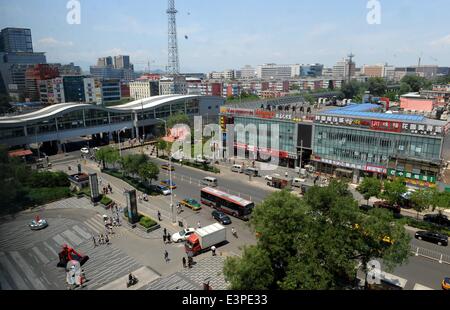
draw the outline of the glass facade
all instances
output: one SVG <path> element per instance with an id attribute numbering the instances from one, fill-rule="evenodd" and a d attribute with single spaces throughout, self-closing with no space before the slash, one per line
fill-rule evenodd
<path id="1" fill-rule="evenodd" d="M 313 148 L 314 155 L 329 159 L 341 161 L 354 164 L 371 164 L 377 166 L 387 166 L 390 157 L 398 156 L 407 158 L 431 161 L 439 161 L 440 157 L 442 140 L 438 137 L 416 136 L 401 134 L 376 131 L 361 130 L 359 129 L 320 125 L 316 124 L 315 128 Z"/>
<path id="2" fill-rule="evenodd" d="M 247 118 L 239 117 L 235 117 L 234 120 L 235 128 L 240 125 L 245 127 L 248 125 L 255 125 L 257 129 L 257 138 L 258 146 L 261 147 L 266 144 L 268 149 L 272 148 L 270 141 L 272 139 L 276 139 L 276 137 L 273 137 L 271 133 L 271 127 L 274 123 L 279 126 L 279 138 L 278 136 L 279 149 L 274 147 L 275 150 L 284 151 L 293 154 L 297 154 L 296 145 L 296 124 L 291 122 L 286 122 L 267 119 Z M 250 138 L 250 133 L 246 131 L 245 136 L 245 144 L 249 145 L 253 144 Z M 267 135 L 260 131 L 260 125 L 267 125 Z M 242 143 L 241 141 L 238 141 L 238 135 L 235 136 L 235 142 Z"/>

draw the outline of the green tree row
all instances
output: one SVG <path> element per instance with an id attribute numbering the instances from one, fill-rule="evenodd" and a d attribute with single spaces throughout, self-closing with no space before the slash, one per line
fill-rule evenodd
<path id="1" fill-rule="evenodd" d="M 409 255 L 409 236 L 402 225 L 394 221 L 392 213 L 382 209 L 372 210 L 366 214 L 359 211 L 358 204 L 348 190 L 348 184 L 333 180 L 328 187 L 323 188 L 315 187 L 308 191 L 303 199 L 285 191 L 273 193 L 254 209 L 250 223 L 251 228 L 258 236 L 257 245 L 244 247 L 242 257 L 227 258 L 224 268 L 224 274 L 232 289 L 241 290 L 259 290 L 272 289 L 295 290 L 318 290 L 341 289 L 354 287 L 358 268 L 362 264 L 363 270 L 372 259 L 383 260 L 384 267 L 389 270 L 405 262 Z"/>

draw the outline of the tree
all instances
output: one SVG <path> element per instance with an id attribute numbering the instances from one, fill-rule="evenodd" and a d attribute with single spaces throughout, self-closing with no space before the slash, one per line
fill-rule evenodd
<path id="1" fill-rule="evenodd" d="M 368 178 L 368 177 L 363 179 L 362 183 L 357 187 L 357 191 L 363 195 L 364 199 L 366 199 L 368 204 L 371 197 L 377 197 L 380 195 L 382 187 L 382 181 L 376 178 Z"/>
<path id="2" fill-rule="evenodd" d="M 390 99 L 390 101 L 395 102 L 393 101 L 397 101 L 399 100 L 399 96 L 400 92 L 399 91 L 391 90 L 389 92 L 388 90 L 384 96 Z"/>
<path id="3" fill-rule="evenodd" d="M 395 222 L 391 213 L 381 209 L 371 211 L 367 214 L 359 212 L 358 205 L 349 191 L 346 183 L 333 181 L 327 188 L 314 187 L 301 199 L 286 191 L 273 193 L 254 210 L 249 224 L 259 235 L 257 245 L 241 258 L 234 258 L 225 262 L 224 275 L 232 283 L 232 288 L 253 289 L 252 280 L 257 278 L 258 288 L 267 289 L 337 289 L 350 286 L 354 283 L 357 267 L 360 262 L 366 263 L 374 258 L 382 259 L 386 266 L 393 267 L 405 261 L 409 253 L 409 237 L 401 223 Z M 383 240 L 387 236 L 396 241 L 389 245 Z"/>
<path id="4" fill-rule="evenodd" d="M 384 189 L 380 196 L 380 198 L 384 199 L 385 200 L 391 205 L 400 205 L 403 199 L 402 195 L 406 193 L 407 189 L 404 180 L 401 178 L 396 178 L 392 181 L 388 181 L 384 182 Z"/>
<path id="5" fill-rule="evenodd" d="M 316 99 L 313 95 L 306 93 L 308 94 L 304 94 L 303 97 L 305 101 L 312 105 L 316 103 Z"/>
<path id="6" fill-rule="evenodd" d="M 364 92 L 364 84 L 357 81 L 353 80 L 352 81 L 344 83 L 341 88 L 341 90 L 343 93 L 346 99 L 352 99 L 357 95 Z"/>
<path id="7" fill-rule="evenodd" d="M 147 155 L 143 154 L 132 154 L 125 156 L 122 160 L 122 168 L 125 173 L 131 175 L 129 174 L 134 175 L 138 174 L 142 166 L 146 165 L 149 161 L 149 157 Z"/>
<path id="8" fill-rule="evenodd" d="M 368 79 L 367 87 L 371 94 L 375 96 L 382 96 L 386 93 L 387 89 L 387 85 L 386 80 L 380 77 L 373 77 Z"/>
<path id="9" fill-rule="evenodd" d="M 120 155 L 118 150 L 110 146 L 109 146 L 101 148 L 97 151 L 95 155 L 97 159 L 101 161 L 103 166 L 103 169 L 107 168 L 107 164 L 114 164 L 120 159 Z"/>
<path id="10" fill-rule="evenodd" d="M 167 149 L 168 145 L 166 141 L 162 139 L 158 139 L 156 146 L 157 152 L 157 157 L 159 157 L 159 150 L 163 150 L 165 151 Z"/>
<path id="11" fill-rule="evenodd" d="M 174 127 L 175 125 L 184 124 L 188 125 L 190 124 L 190 120 L 188 115 L 187 114 L 177 113 L 179 114 L 174 114 L 170 116 L 167 120 L 167 128 L 170 129 Z"/>
<path id="12" fill-rule="evenodd" d="M 225 279 L 230 282 L 232 290 L 244 290 L 250 288 L 254 290 L 266 290 L 270 288 L 274 280 L 274 275 L 268 253 L 259 247 L 254 246 L 244 247 L 242 258 L 231 257 L 227 258 L 224 268 Z"/>
<path id="13" fill-rule="evenodd" d="M 157 180 L 158 178 L 159 173 L 159 169 L 156 164 L 152 162 L 148 162 L 146 163 L 141 165 L 138 172 L 139 175 L 144 182 L 150 181 L 150 185 L 151 184 L 153 180 Z"/>
<path id="14" fill-rule="evenodd" d="M 433 194 L 430 190 L 426 190 L 420 189 L 412 193 L 410 198 L 412 203 L 412 207 L 417 213 L 417 219 L 419 219 L 419 213 L 423 212 L 429 208 L 432 202 L 432 198 Z"/>
<path id="15" fill-rule="evenodd" d="M 412 89 L 410 85 L 406 83 L 401 83 L 400 85 L 399 94 L 402 95 L 412 92 Z"/>
<path id="16" fill-rule="evenodd" d="M 450 209 L 450 192 L 440 192 L 435 188 L 429 189 L 430 193 L 431 191 L 431 206 L 434 212 L 437 208 L 440 213 L 444 209 Z"/>
<path id="17" fill-rule="evenodd" d="M 426 87 L 430 83 L 424 78 L 419 76 L 413 75 L 405 75 L 401 80 L 401 84 L 406 84 L 410 87 L 410 91 L 415 92 L 419 92 L 421 89 Z"/>

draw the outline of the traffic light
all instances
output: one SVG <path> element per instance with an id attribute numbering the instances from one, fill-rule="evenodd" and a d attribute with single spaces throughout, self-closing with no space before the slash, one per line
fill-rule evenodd
<path id="1" fill-rule="evenodd" d="M 225 116 L 221 116 L 220 119 L 220 125 L 223 132 L 226 132 L 226 128 L 227 120 Z"/>

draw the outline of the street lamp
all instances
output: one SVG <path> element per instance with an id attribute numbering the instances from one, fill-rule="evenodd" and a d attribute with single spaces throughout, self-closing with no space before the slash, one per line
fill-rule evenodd
<path id="1" fill-rule="evenodd" d="M 121 158 L 122 156 L 121 144 L 120 137 L 120 133 L 123 132 L 129 128 L 125 127 L 123 128 L 122 129 L 118 131 L 118 136 L 119 148 L 119 152 Z"/>
<path id="2" fill-rule="evenodd" d="M 145 131 L 144 116 L 144 110 L 143 101 L 141 98 L 142 117 L 142 121 L 143 127 L 142 125 L 143 129 L 142 127 L 143 131 L 143 136 L 142 145 L 144 145 L 145 141 Z"/>
<path id="3" fill-rule="evenodd" d="M 176 223 L 176 216 L 173 201 L 173 192 L 172 188 L 170 188 L 170 190 L 171 196 L 170 194 L 171 200 L 170 205 L 172 217 L 172 223 Z M 171 161 L 172 153 L 171 155 L 171 150 L 169 150 L 168 162 L 169 164 L 169 179 L 170 187 L 173 187 L 172 186 L 172 176 Z M 168 136 L 167 125 L 167 121 L 163 119 L 157 118 L 155 119 L 164 122 L 165 126 L 165 135 Z"/>

